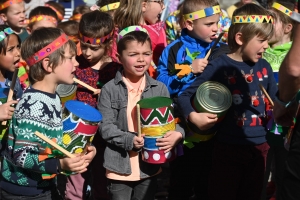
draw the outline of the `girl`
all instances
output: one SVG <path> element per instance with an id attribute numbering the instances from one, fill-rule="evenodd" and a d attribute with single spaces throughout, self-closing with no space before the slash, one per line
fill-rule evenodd
<path id="1" fill-rule="evenodd" d="M 141 27 L 135 27 L 131 30 L 139 29 L 141 31 L 131 31 L 123 30 L 120 34 L 122 37 L 118 43 L 118 57 L 123 66 L 122 70 L 118 71 L 114 79 L 107 83 L 102 89 L 98 103 L 98 108 L 103 115 L 103 120 L 100 126 L 100 132 L 104 140 L 108 142 L 105 150 L 104 159 L 104 166 L 106 169 L 106 175 L 108 179 L 108 187 L 111 200 L 127 200 L 134 199 L 153 200 L 155 195 L 157 184 L 156 175 L 161 172 L 160 166 L 151 164 L 141 161 L 139 153 L 144 144 L 144 138 L 136 136 L 137 128 L 135 106 L 139 99 L 157 96 L 170 96 L 165 85 L 153 79 L 148 75 L 147 71 L 150 65 L 152 58 L 152 51 L 150 38 L 146 30 Z M 166 152 L 170 151 L 183 137 L 183 131 L 178 127 L 176 128 L 182 132 L 174 131 L 169 131 L 164 138 L 157 139 L 158 146 Z"/>
<path id="2" fill-rule="evenodd" d="M 273 3 L 271 10 L 274 14 L 275 19 L 274 28 L 274 32 L 273 36 L 269 41 L 269 47 L 263 55 L 263 58 L 267 60 L 270 64 L 273 70 L 275 78 L 278 84 L 278 72 L 281 64 L 286 55 L 290 49 L 292 44 L 293 30 L 295 23 L 291 18 L 289 14 L 291 13 L 294 7 L 293 3 L 287 2 L 278 1 Z M 285 167 L 285 161 L 287 157 L 288 151 L 284 147 L 284 138 L 286 135 L 286 131 L 276 135 L 273 131 L 267 131 L 267 140 L 270 147 L 267 157 L 265 178 L 264 181 L 264 189 L 262 193 L 262 199 L 266 199 L 266 189 L 271 169 L 271 165 L 273 161 L 275 170 L 272 170 L 272 181 L 269 185 L 271 186 L 275 181 L 276 191 L 276 195 L 272 193 L 274 199 L 277 195 L 279 198 L 283 179 L 283 172 Z M 285 12 L 288 10 L 290 12 Z"/>
<path id="3" fill-rule="evenodd" d="M 79 37 L 82 54 L 76 58 L 80 65 L 76 69 L 75 74 L 78 79 L 99 90 L 97 93 L 93 93 L 80 85 L 78 85 L 76 95 L 77 100 L 81 101 L 90 105 L 96 108 L 99 93 L 103 85 L 114 77 L 121 64 L 112 62 L 112 60 L 107 54 L 110 49 L 111 40 L 114 27 L 113 21 L 110 15 L 97 10 L 84 14 L 82 17 L 79 26 Z M 106 184 L 105 171 L 102 165 L 103 161 L 103 154 L 105 146 L 105 141 L 102 140 L 99 134 L 96 134 L 93 143 L 96 147 L 98 151 L 97 157 L 93 165 L 93 178 L 95 178 L 94 184 L 92 188 L 95 193 L 96 196 L 105 196 L 106 194 L 105 182 Z M 67 183 L 66 196 L 67 199 L 82 199 L 82 195 L 86 185 L 83 178 L 80 175 L 71 176 Z M 87 178 L 88 174 L 82 174 Z"/>
<path id="4" fill-rule="evenodd" d="M 164 22 L 160 22 L 160 15 L 165 7 L 163 0 L 151 0 L 147 1 L 141 0 L 121 0 L 119 8 L 115 11 L 114 20 L 115 24 L 117 25 L 120 30 L 126 27 L 136 25 L 140 25 L 147 30 L 150 36 L 152 45 L 153 55 L 153 61 L 154 61 L 148 71 L 151 77 L 156 77 L 155 67 L 158 63 L 158 60 L 163 50 L 167 46 L 166 35 L 164 28 L 165 26 Z"/>
<path id="5" fill-rule="evenodd" d="M 96 153 L 95 147 L 89 147 L 87 155 L 70 158 L 61 157 L 50 148 L 48 144 L 35 136 L 34 132 L 38 131 L 54 141 L 58 144 L 62 144 L 63 132 L 61 106 L 60 98 L 55 91 L 58 83 L 71 84 L 73 81 L 75 67 L 78 63 L 75 59 L 76 49 L 75 45 L 60 29 L 52 28 L 42 28 L 35 31 L 23 44 L 21 51 L 22 56 L 30 67 L 29 72 L 29 77 L 31 85 L 24 93 L 17 105 L 13 117 L 9 132 L 7 146 L 4 152 L 1 186 L 1 200 L 24 199 L 49 200 L 54 199 L 60 199 L 56 189 L 56 175 L 68 171 L 79 173 L 84 172 Z"/>
<path id="6" fill-rule="evenodd" d="M 60 23 L 64 18 L 65 13 L 65 9 L 63 5 L 54 1 L 49 1 L 45 3 L 45 6 L 51 8 L 57 15 L 58 19 L 58 23 Z"/>

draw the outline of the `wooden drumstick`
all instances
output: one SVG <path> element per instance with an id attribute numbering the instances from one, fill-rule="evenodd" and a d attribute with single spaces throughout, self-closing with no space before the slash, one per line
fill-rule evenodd
<path id="1" fill-rule="evenodd" d="M 10 87 L 7 99 L 7 102 L 12 100 L 13 98 L 14 91 L 15 85 L 18 75 L 18 71 L 19 71 L 17 67 L 14 71 L 12 78 L 12 80 L 10 84 Z M 7 121 L 2 121 L 2 125 L 4 125 L 4 127 L 7 123 Z"/>
<path id="2" fill-rule="evenodd" d="M 75 82 L 83 86 L 91 91 L 95 93 L 95 92 L 98 90 L 85 83 L 81 81 L 76 78 L 73 78 L 74 82 Z"/>
<path id="3" fill-rule="evenodd" d="M 213 50 L 214 50 L 216 46 L 219 42 L 224 34 L 224 32 L 221 32 L 218 37 L 214 42 L 214 43 L 206 55 L 204 59 L 208 60 L 208 58 Z"/>
<path id="4" fill-rule="evenodd" d="M 140 114 L 140 105 L 138 104 L 136 105 L 137 113 L 137 125 L 138 133 L 138 137 L 141 137 L 141 129 Z"/>
<path id="5" fill-rule="evenodd" d="M 71 158 L 77 157 L 73 154 L 71 154 L 71 153 L 60 146 L 53 141 L 51 140 L 47 137 L 40 133 L 41 132 L 36 131 L 35 134 L 36 135 L 43 140 L 55 148 L 60 151 L 68 157 Z"/>
<path id="6" fill-rule="evenodd" d="M 274 103 L 265 89 L 260 83 L 259 86 L 262 91 L 266 97 L 269 101 L 272 106 L 274 107 Z"/>

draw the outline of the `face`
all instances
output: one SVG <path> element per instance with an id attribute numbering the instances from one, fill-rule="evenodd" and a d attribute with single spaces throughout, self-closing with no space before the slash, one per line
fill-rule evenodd
<path id="1" fill-rule="evenodd" d="M 149 67 L 151 63 L 152 57 L 152 51 L 150 47 L 150 43 L 147 41 L 143 44 L 136 41 L 132 41 L 127 43 L 126 48 L 127 49 L 123 50 L 121 55 L 119 55 L 119 59 L 120 61 L 123 65 L 124 69 L 124 73 L 127 78 L 131 80 L 137 80 L 141 78 Z"/>
<path id="2" fill-rule="evenodd" d="M 25 9 L 23 1 L 22 3 L 13 4 L 10 6 L 9 6 L 6 14 L 2 14 L 2 17 L 3 21 L 7 22 L 7 23 L 13 30 L 18 29 L 25 27 Z"/>
<path id="3" fill-rule="evenodd" d="M 147 2 L 143 2 L 145 3 L 143 9 L 143 17 L 145 21 L 149 24 L 154 24 L 160 21 L 160 15 L 165 7 L 163 1 L 164 0 L 150 0 Z"/>
<path id="4" fill-rule="evenodd" d="M 37 29 L 43 27 L 50 28 L 48 27 L 56 28 L 57 26 L 57 25 L 50 21 L 46 20 L 42 20 L 42 21 L 35 22 L 32 27 L 31 32 L 32 32 Z"/>
<path id="5" fill-rule="evenodd" d="M 259 59 L 262 58 L 262 55 L 268 47 L 268 40 L 266 39 L 261 38 L 257 36 L 255 36 L 249 41 L 243 49 L 242 52 L 242 56 L 244 61 L 250 61 L 255 63 L 258 62 Z"/>
<path id="6" fill-rule="evenodd" d="M 275 23 L 273 24 L 274 28 L 274 33 L 272 37 L 269 41 L 270 44 L 273 44 L 278 42 L 283 38 L 284 34 L 284 27 L 281 21 L 279 20 L 275 20 Z"/>
<path id="7" fill-rule="evenodd" d="M 105 47 L 101 45 L 91 45 L 86 43 L 80 42 L 81 50 L 84 57 L 91 65 L 93 65 L 99 62 L 102 57 L 104 56 L 105 52 Z"/>
<path id="8" fill-rule="evenodd" d="M 4 55 L 4 52 L 1 52 L 0 57 L 0 65 L 1 69 L 5 69 L 5 70 L 13 72 L 18 66 L 18 64 L 20 60 L 20 44 L 19 44 L 17 36 L 13 34 L 12 33 L 9 37 L 7 46 L 6 51 L 6 55 Z"/>
<path id="9" fill-rule="evenodd" d="M 189 27 L 189 31 L 190 30 L 193 37 L 201 40 L 205 42 L 210 43 L 217 37 L 218 25 L 220 15 L 218 14 L 213 15 L 208 17 L 198 19 L 193 21 L 191 27 Z"/>
<path id="10" fill-rule="evenodd" d="M 57 83 L 67 84 L 71 84 L 73 83 L 74 73 L 77 66 L 79 65 L 75 58 L 76 57 L 75 52 L 70 51 L 70 49 L 69 44 L 65 49 L 64 59 L 62 61 L 54 70 L 57 80 Z"/>

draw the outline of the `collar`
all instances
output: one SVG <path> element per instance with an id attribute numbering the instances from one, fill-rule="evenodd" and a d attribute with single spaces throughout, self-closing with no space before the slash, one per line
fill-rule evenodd
<path id="1" fill-rule="evenodd" d="M 185 27 L 182 31 L 181 36 L 182 37 L 181 40 L 185 40 L 183 41 L 190 43 L 191 46 L 193 46 L 198 49 L 199 47 L 200 49 L 199 48 L 200 52 L 202 49 L 210 48 L 211 45 L 212 47 L 213 41 L 212 43 L 208 43 L 203 41 L 202 40 L 191 37 L 188 35 L 188 31 Z"/>
<path id="2" fill-rule="evenodd" d="M 270 47 L 266 49 L 266 52 L 269 53 L 273 54 L 278 55 L 282 54 L 282 52 L 285 52 L 289 51 L 290 47 L 291 49 L 292 41 L 284 44 L 282 44 L 277 46 L 273 48 Z"/>
<path id="3" fill-rule="evenodd" d="M 126 85 L 129 92 L 132 92 L 130 91 L 134 90 L 133 86 L 131 85 L 129 81 L 125 78 L 123 72 L 122 75 L 122 79 L 125 84 Z M 138 87 L 139 91 L 136 92 L 143 92 L 144 87 L 140 87 L 143 85 L 144 85 L 145 79 L 145 75 L 144 75 L 140 84 L 139 89 Z"/>

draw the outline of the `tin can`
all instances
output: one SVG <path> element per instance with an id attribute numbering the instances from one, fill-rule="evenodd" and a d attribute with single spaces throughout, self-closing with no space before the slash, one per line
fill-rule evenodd
<path id="1" fill-rule="evenodd" d="M 61 100 L 63 106 L 68 100 L 74 100 L 75 98 L 77 87 L 75 84 L 59 84 L 56 89 L 56 91 L 58 94 Z"/>
<path id="2" fill-rule="evenodd" d="M 192 102 L 194 109 L 198 112 L 206 112 L 210 113 L 217 114 L 218 118 L 222 118 L 226 113 L 232 104 L 232 96 L 228 88 L 222 84 L 217 82 L 212 81 L 209 81 L 205 82 L 199 86 Z"/>

